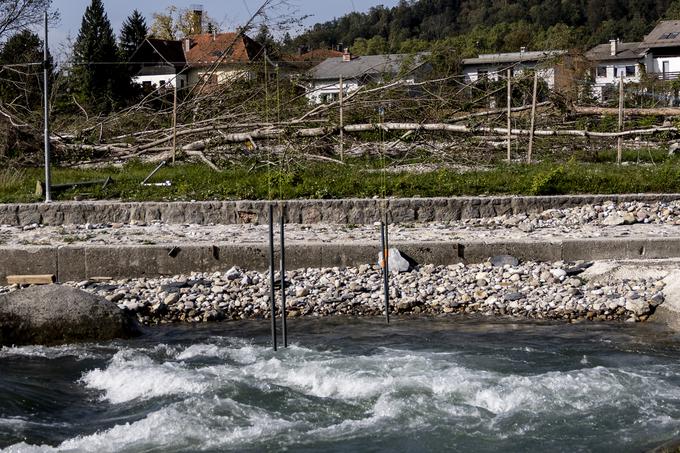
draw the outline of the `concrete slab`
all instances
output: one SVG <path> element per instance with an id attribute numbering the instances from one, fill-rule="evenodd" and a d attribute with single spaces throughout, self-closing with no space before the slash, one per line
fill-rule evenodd
<path id="1" fill-rule="evenodd" d="M 0 282 L 5 283 L 7 275 L 47 274 L 51 274 L 58 275 L 57 254 L 57 247 L 25 246 L 27 247 L 15 248 L 0 247 Z"/>

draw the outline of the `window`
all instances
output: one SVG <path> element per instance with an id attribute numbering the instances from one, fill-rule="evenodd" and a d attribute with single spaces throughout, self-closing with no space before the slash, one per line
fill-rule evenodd
<path id="1" fill-rule="evenodd" d="M 668 39 L 674 39 L 680 36 L 680 32 L 671 32 L 669 33 L 668 33 L 661 35 L 659 39 L 663 40 Z"/>
<path id="2" fill-rule="evenodd" d="M 629 77 L 635 76 L 635 66 L 633 65 L 629 65 L 625 67 L 625 74 L 628 78 Z"/>
<path id="3" fill-rule="evenodd" d="M 478 79 L 486 79 L 488 76 L 488 71 L 484 70 L 478 70 Z"/>
<path id="4" fill-rule="evenodd" d="M 605 66 L 598 66 L 597 69 L 596 76 L 599 77 L 607 77 L 607 67 Z"/>

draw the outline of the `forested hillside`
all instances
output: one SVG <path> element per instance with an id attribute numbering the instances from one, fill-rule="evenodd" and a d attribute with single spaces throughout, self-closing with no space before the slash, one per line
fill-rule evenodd
<path id="1" fill-rule="evenodd" d="M 431 47 L 433 42 L 446 40 L 464 56 L 487 51 L 517 51 L 522 45 L 534 49 L 586 47 L 615 38 L 630 41 L 639 40 L 662 18 L 680 19 L 680 0 L 527 0 L 521 1 L 499 0 L 427 0 L 411 1 L 403 0 L 394 8 L 376 7 L 365 13 L 352 13 L 328 22 L 317 24 L 294 40 L 294 44 L 320 48 L 342 44 L 351 46 L 356 54 L 374 54 L 388 52 L 407 52 L 421 50 Z"/>

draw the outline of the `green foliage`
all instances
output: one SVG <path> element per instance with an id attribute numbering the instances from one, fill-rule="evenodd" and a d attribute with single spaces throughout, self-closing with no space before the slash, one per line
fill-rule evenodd
<path id="1" fill-rule="evenodd" d="M 145 19 L 136 8 L 131 15 L 126 20 L 123 24 L 120 35 L 120 41 L 119 45 L 120 49 L 120 53 L 123 61 L 128 61 L 137 48 L 144 42 L 149 33 L 149 29 Z"/>
<path id="2" fill-rule="evenodd" d="M 377 6 L 364 13 L 354 12 L 328 22 L 317 24 L 291 42 L 293 46 L 305 44 L 320 48 L 341 44 L 352 45 L 356 54 L 399 52 L 404 44 L 407 48 L 415 42 L 433 42 L 454 38 L 458 40 L 458 49 L 465 56 L 482 52 L 517 51 L 522 45 L 534 49 L 585 47 L 604 42 L 614 37 L 629 41 L 639 40 L 663 17 L 680 18 L 680 0 L 570 0 L 554 1 L 529 0 L 519 1 L 493 0 L 478 1 L 470 0 L 429 0 L 411 1 L 403 0 L 393 8 Z"/>
<path id="3" fill-rule="evenodd" d="M 533 177 L 532 183 L 529 192 L 532 195 L 555 195 L 560 193 L 558 186 L 565 175 L 565 167 L 561 165 L 549 170 L 538 174 Z"/>
<path id="4" fill-rule="evenodd" d="M 111 25 L 104 10 L 102 0 L 92 0 L 90 5 L 86 8 L 79 33 L 74 46 L 74 67 L 71 81 L 73 90 L 84 104 L 98 112 L 109 112 L 123 103 L 125 95 L 129 91 L 130 81 L 130 76 L 123 65 L 114 64 L 119 61 L 118 50 Z"/>
<path id="5" fill-rule="evenodd" d="M 42 77 L 43 69 L 39 65 L 17 67 L 13 70 L 5 70 L 0 81 L 0 99 L 5 104 L 19 104 L 31 110 L 40 110 L 42 102 Z M 43 45 L 41 39 L 34 33 L 28 30 L 24 30 L 12 36 L 2 47 L 0 51 L 0 65 L 18 65 L 43 61 Z"/>
<path id="6" fill-rule="evenodd" d="M 83 169 L 54 168 L 53 179 L 54 184 L 101 179 L 111 176 L 114 182 L 105 188 L 97 187 L 84 187 L 56 194 L 57 199 L 81 198 L 135 200 L 189 200 L 334 198 L 387 196 L 404 197 L 420 196 L 425 197 L 496 194 L 517 194 L 548 195 L 574 193 L 672 193 L 680 191 L 680 168 L 677 157 L 661 161 L 663 155 L 660 151 L 656 156 L 658 165 L 613 165 L 611 158 L 605 163 L 588 163 L 571 161 L 557 166 L 548 162 L 533 165 L 519 164 L 500 164 L 490 168 L 462 173 L 451 169 L 441 169 L 427 173 L 387 173 L 385 180 L 375 161 L 354 160 L 345 165 L 326 163 L 307 164 L 288 169 L 261 167 L 254 169 L 249 164 L 230 166 L 221 172 L 216 172 L 203 165 L 193 164 L 162 168 L 152 181 L 172 181 L 171 187 L 146 187 L 139 184 L 155 166 L 132 161 L 121 168 Z M 35 168 L 16 172 L 5 170 L 0 172 L 0 202 L 16 202 L 39 201 L 33 193 L 36 181 L 42 178 L 41 169 Z M 624 153 L 624 159 L 634 162 L 635 156 L 632 150 Z"/>

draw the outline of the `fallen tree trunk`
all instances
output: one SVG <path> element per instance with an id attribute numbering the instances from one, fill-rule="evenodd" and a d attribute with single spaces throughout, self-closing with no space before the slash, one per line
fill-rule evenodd
<path id="1" fill-rule="evenodd" d="M 450 120 L 453 122 L 458 122 L 463 121 L 474 118 L 497 115 L 507 114 L 507 108 L 499 108 L 480 112 L 471 113 L 466 115 L 455 117 Z M 515 113 L 529 110 L 533 107 L 530 105 L 524 105 L 526 106 L 514 107 L 510 109 L 511 113 Z M 547 101 L 536 104 L 537 108 L 549 106 L 552 104 L 550 101 Z"/>
<path id="2" fill-rule="evenodd" d="M 680 116 L 680 108 L 668 107 L 661 108 L 628 108 L 624 109 L 624 114 L 627 116 Z M 573 106 L 572 112 L 579 115 L 618 115 L 619 109 L 617 108 L 575 106 Z"/>
<path id="3" fill-rule="evenodd" d="M 209 126 L 190 130 L 183 131 L 177 135 L 182 136 L 212 132 L 220 132 L 220 134 L 186 144 L 181 149 L 186 152 L 205 150 L 215 145 L 226 143 L 241 143 L 282 138 L 288 139 L 321 137 L 338 134 L 341 128 L 331 126 L 295 129 L 291 128 L 264 128 L 245 132 L 231 133 L 224 133 L 220 126 Z M 446 123 L 367 123 L 343 126 L 343 131 L 350 134 L 375 131 L 428 132 L 436 132 L 466 134 L 492 134 L 504 136 L 508 135 L 508 129 L 499 127 L 472 126 Z M 630 130 L 618 132 L 599 132 L 583 130 L 563 129 L 539 129 L 534 131 L 534 136 L 572 136 L 588 138 L 614 138 L 647 135 L 652 135 L 664 132 L 678 133 L 678 127 L 652 127 L 651 128 Z M 122 154 L 126 157 L 138 156 L 146 152 L 155 152 L 160 150 L 160 146 L 168 141 L 167 137 L 136 147 L 124 147 L 109 145 L 97 145 L 65 144 L 59 141 L 58 145 L 70 150 L 85 150 L 103 152 L 111 152 Z M 514 136 L 530 136 L 530 129 L 511 129 L 510 134 Z"/>
<path id="4" fill-rule="evenodd" d="M 284 136 L 288 138 L 304 138 L 317 137 L 339 133 L 340 128 L 326 127 L 292 130 L 271 128 L 238 133 L 224 134 L 217 137 L 196 141 L 183 146 L 183 151 L 194 151 L 203 150 L 215 144 L 243 142 L 253 140 L 274 139 Z M 491 133 L 503 135 L 507 135 L 507 128 L 502 128 L 460 125 L 441 123 L 422 124 L 418 123 L 368 123 L 362 124 L 347 125 L 343 129 L 345 133 L 357 133 L 383 130 L 388 131 L 419 131 L 461 133 Z M 676 127 L 654 127 L 646 129 L 639 129 L 617 132 L 598 132 L 583 130 L 562 130 L 556 129 L 534 130 L 534 136 L 572 136 L 596 138 L 613 138 L 655 134 L 663 132 L 679 132 Z M 511 129 L 510 133 L 515 136 L 528 136 L 532 132 L 528 129 Z"/>

